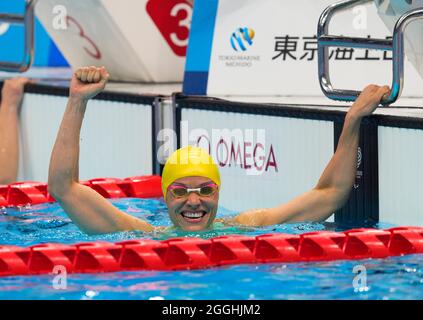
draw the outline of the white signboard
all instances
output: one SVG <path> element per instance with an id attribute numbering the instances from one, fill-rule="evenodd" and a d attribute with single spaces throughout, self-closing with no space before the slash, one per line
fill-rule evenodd
<path id="1" fill-rule="evenodd" d="M 210 0 L 205 4 L 201 2 L 195 4 L 184 85 L 184 93 L 191 94 L 259 96 L 264 95 L 283 95 L 322 96 L 318 80 L 317 49 L 316 37 L 318 20 L 323 10 L 336 1 L 330 0 L 303 0 L 291 1 L 269 0 Z M 334 47 L 330 49 L 330 75 L 334 88 L 340 88 L 360 90 L 370 83 L 391 85 L 392 62 L 390 52 Z M 374 2 L 365 5 L 358 6 L 349 11 L 334 16 L 329 30 L 330 34 L 359 37 L 386 38 L 392 35 L 379 16 Z M 406 62 L 403 96 L 423 96 L 422 86 L 423 80 L 411 63 Z M 211 27 L 213 32 L 207 32 Z"/>

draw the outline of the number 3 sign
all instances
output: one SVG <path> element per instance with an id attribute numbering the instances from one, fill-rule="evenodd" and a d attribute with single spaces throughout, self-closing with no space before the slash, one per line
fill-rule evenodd
<path id="1" fill-rule="evenodd" d="M 147 12 L 174 53 L 178 56 L 186 56 L 190 28 L 192 15 L 192 5 L 188 2 L 184 0 L 151 0 L 147 2 L 146 8 Z"/>

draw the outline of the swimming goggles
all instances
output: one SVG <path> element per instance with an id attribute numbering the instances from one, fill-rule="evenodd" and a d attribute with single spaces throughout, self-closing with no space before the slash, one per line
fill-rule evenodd
<path id="1" fill-rule="evenodd" d="M 179 185 L 173 185 L 169 186 L 168 190 L 170 191 L 175 198 L 181 198 L 188 197 L 189 193 L 194 192 L 198 194 L 203 197 L 209 197 L 215 194 L 215 193 L 218 189 L 217 185 L 213 183 L 211 183 L 198 188 L 187 188 L 183 186 Z"/>

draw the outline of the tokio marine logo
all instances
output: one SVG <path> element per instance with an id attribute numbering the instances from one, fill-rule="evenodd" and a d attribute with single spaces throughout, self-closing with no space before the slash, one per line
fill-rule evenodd
<path id="1" fill-rule="evenodd" d="M 238 28 L 235 32 L 233 32 L 231 36 L 230 41 L 232 48 L 236 51 L 246 51 L 248 47 L 252 45 L 255 34 L 254 30 L 250 28 L 244 28 L 246 27 L 242 28 Z"/>
<path id="2" fill-rule="evenodd" d="M 233 49 L 229 51 L 233 54 L 219 54 L 218 59 L 225 67 L 232 68 L 248 68 L 253 67 L 253 65 L 261 62 L 261 56 L 256 54 L 251 55 L 246 53 L 250 46 L 252 46 L 255 35 L 255 31 L 253 29 L 244 27 L 245 28 L 239 28 L 234 32 L 232 34 L 230 38 L 230 43 L 232 48 Z M 225 48 L 230 48 L 226 44 L 226 39 L 225 42 Z M 233 51 L 237 52 L 234 55 Z"/>

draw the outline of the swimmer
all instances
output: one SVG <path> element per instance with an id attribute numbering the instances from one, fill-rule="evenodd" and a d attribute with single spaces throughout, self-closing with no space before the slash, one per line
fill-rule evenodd
<path id="1" fill-rule="evenodd" d="M 70 94 L 67 106 L 52 153 L 49 170 L 48 190 L 59 203 L 67 214 L 82 231 L 91 234 L 110 233 L 122 231 L 139 230 L 146 232 L 158 231 L 155 227 L 144 221 L 119 210 L 94 190 L 78 182 L 80 132 L 88 100 L 94 97 L 103 90 L 110 76 L 105 68 L 88 67 L 77 70 L 73 75 L 70 86 Z M 389 93 L 389 87 L 370 85 L 365 88 L 349 110 L 346 116 L 343 129 L 337 149 L 314 188 L 288 202 L 273 208 L 246 211 L 229 220 L 222 221 L 227 223 L 248 226 L 265 226 L 289 222 L 312 221 L 324 221 L 345 204 L 355 182 L 360 125 L 362 118 L 371 114 L 377 107 L 382 97 Z M 202 149 L 194 147 L 183 147 L 170 156 L 165 165 L 162 176 L 162 189 L 169 216 L 175 227 L 187 231 L 197 231 L 211 229 L 216 218 L 221 182 L 218 168 L 208 153 Z"/>
<path id="2" fill-rule="evenodd" d="M 3 86 L 1 94 L 0 117 L 0 184 L 9 184 L 16 181 L 18 172 L 19 150 L 19 130 L 18 115 L 20 107 L 22 103 L 24 92 L 24 86 L 31 81 L 26 78 L 13 78 L 15 79 L 5 80 Z"/>

